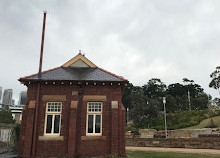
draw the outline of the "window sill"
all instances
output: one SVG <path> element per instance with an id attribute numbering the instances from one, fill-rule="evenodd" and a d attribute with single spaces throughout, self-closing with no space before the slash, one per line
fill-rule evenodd
<path id="1" fill-rule="evenodd" d="M 45 135 L 47 136 L 39 136 L 39 141 L 63 141 L 64 140 L 64 136 L 57 136 L 53 135 L 51 136 Z"/>
<path id="2" fill-rule="evenodd" d="M 81 136 L 81 140 L 106 140 L 106 136 Z"/>

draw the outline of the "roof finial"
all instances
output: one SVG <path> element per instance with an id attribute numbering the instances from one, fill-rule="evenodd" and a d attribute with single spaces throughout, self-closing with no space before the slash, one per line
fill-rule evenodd
<path id="1" fill-rule="evenodd" d="M 79 54 L 81 54 L 81 50 L 79 50 Z"/>

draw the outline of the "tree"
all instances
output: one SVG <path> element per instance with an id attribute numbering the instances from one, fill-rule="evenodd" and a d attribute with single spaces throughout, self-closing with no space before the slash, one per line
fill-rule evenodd
<path id="1" fill-rule="evenodd" d="M 212 101 L 214 105 L 217 109 L 220 109 L 220 98 L 214 98 Z"/>
<path id="2" fill-rule="evenodd" d="M 132 96 L 131 103 L 132 107 L 133 107 L 130 112 L 131 112 L 131 119 L 133 120 L 134 126 L 140 128 L 149 127 L 154 119 L 158 116 L 159 112 L 159 103 L 157 100 L 153 99 L 148 99 L 148 97 L 144 95 L 142 90 L 138 89 L 138 92 L 133 94 Z"/>
<path id="3" fill-rule="evenodd" d="M 11 110 L 1 110 L 0 113 L 0 123 L 14 124 L 15 122 L 15 120 L 14 120 L 10 111 Z"/>
<path id="4" fill-rule="evenodd" d="M 130 108 L 128 109 L 132 108 L 131 105 L 131 97 L 134 85 L 133 87 L 132 83 L 129 83 L 126 87 L 123 94 L 122 98 L 122 102 L 125 107 L 126 108 Z"/>
<path id="5" fill-rule="evenodd" d="M 213 88 L 217 90 L 218 90 L 218 91 L 220 95 L 220 66 L 217 66 L 215 71 L 210 74 L 210 76 L 212 79 L 210 83 L 209 82 L 209 87 Z"/>
<path id="6" fill-rule="evenodd" d="M 149 98 L 156 98 L 165 96 L 166 89 L 166 85 L 159 79 L 157 78 L 153 78 L 149 80 L 147 84 L 146 84 L 142 87 L 144 92 L 144 95 L 148 97 Z"/>
<path id="7" fill-rule="evenodd" d="M 185 85 L 183 85 L 179 83 L 173 83 L 175 84 L 170 84 L 167 89 L 167 93 L 176 98 L 177 96 L 180 97 L 181 97 L 186 94 L 187 91 L 186 90 L 184 86 Z"/>
<path id="8" fill-rule="evenodd" d="M 173 112 L 177 110 L 178 110 L 176 99 L 172 96 L 168 94 L 167 96 L 166 94 L 166 110 L 169 114 L 169 112 Z"/>
<path id="9" fill-rule="evenodd" d="M 208 95 L 204 93 L 205 94 L 203 94 L 197 97 L 193 98 L 192 97 L 192 102 L 191 106 L 192 110 L 201 110 L 208 109 L 208 105 L 209 101 Z"/>

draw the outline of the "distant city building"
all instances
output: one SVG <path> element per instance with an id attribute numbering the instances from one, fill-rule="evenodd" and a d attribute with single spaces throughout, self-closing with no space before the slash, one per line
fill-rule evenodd
<path id="1" fill-rule="evenodd" d="M 2 92 L 2 87 L 0 87 L 0 102 L 1 104 Z"/>
<path id="2" fill-rule="evenodd" d="M 12 96 L 13 92 L 12 89 L 5 89 L 4 91 L 2 104 L 7 105 L 12 105 Z"/>
<path id="3" fill-rule="evenodd" d="M 20 93 L 18 105 L 25 105 L 26 103 L 26 101 L 27 91 L 21 91 Z"/>

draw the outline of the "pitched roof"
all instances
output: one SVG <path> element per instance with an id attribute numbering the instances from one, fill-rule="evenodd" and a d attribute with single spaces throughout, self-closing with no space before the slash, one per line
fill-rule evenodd
<path id="1" fill-rule="evenodd" d="M 123 77 L 116 75 L 103 69 L 98 67 L 89 60 L 83 55 L 80 52 L 79 54 L 70 60 L 60 67 L 59 67 L 45 71 L 43 71 L 41 76 L 41 80 L 53 81 L 57 80 L 58 81 L 115 81 L 119 82 L 123 81 L 127 82 L 128 80 L 123 78 Z M 32 75 L 23 77 L 18 80 L 22 81 L 34 81 L 39 80 L 38 75 L 39 74 L 34 74 Z"/>
<path id="2" fill-rule="evenodd" d="M 42 72 L 41 80 L 45 80 L 51 81 L 55 80 L 70 81 L 128 81 L 122 77 L 116 75 L 100 68 L 81 68 L 63 67 L 59 67 L 48 71 Z M 39 79 L 37 74 L 33 74 L 35 75 L 28 76 L 21 78 L 20 77 L 20 81 L 31 80 L 37 80 Z"/>

